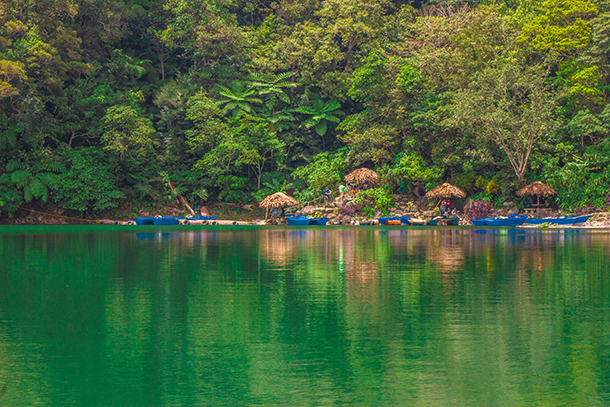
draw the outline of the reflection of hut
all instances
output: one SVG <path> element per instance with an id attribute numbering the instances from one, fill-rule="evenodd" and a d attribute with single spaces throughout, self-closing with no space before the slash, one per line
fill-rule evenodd
<path id="1" fill-rule="evenodd" d="M 547 185 L 539 181 L 535 181 L 535 182 L 517 191 L 517 196 L 530 196 L 528 197 L 536 196 L 537 200 L 536 204 L 532 204 L 532 206 L 537 207 L 543 206 L 540 203 L 540 196 L 554 196 L 558 194 L 554 189 Z"/>
<path id="2" fill-rule="evenodd" d="M 277 192 L 267 197 L 259 203 L 259 207 L 266 208 L 266 220 L 270 209 L 275 210 L 282 209 L 282 214 L 284 207 L 296 206 L 300 203 L 293 198 L 281 192 Z"/>
<path id="3" fill-rule="evenodd" d="M 365 168 L 359 168 L 346 175 L 344 179 L 347 183 L 348 182 L 353 185 L 358 185 L 361 187 L 368 184 L 368 187 L 372 187 L 377 186 L 378 182 L 378 175 L 375 171 Z"/>
<path id="4" fill-rule="evenodd" d="M 437 187 L 426 193 L 426 198 L 433 199 L 442 199 L 455 197 L 458 198 L 465 198 L 466 194 L 464 191 L 457 187 L 448 183 L 444 183 Z"/>

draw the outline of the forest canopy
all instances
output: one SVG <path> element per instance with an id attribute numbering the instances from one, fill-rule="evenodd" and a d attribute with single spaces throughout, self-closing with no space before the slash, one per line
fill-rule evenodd
<path id="1" fill-rule="evenodd" d="M 128 206 L 143 207 L 171 201 L 177 192 L 191 202 L 221 201 L 239 203 L 261 198 L 289 185 L 301 202 L 318 197 L 325 187 L 335 187 L 346 173 L 361 166 L 376 169 L 388 193 L 405 183 L 412 189 L 420 185 L 432 187 L 448 180 L 473 196 L 499 202 L 513 196 L 518 187 L 539 179 L 558 191 L 557 202 L 566 209 L 609 204 L 610 146 L 610 107 L 608 97 L 610 74 L 610 1 L 530 0 L 500 2 L 341 0 L 0 0 L 0 217 L 12 216 L 19 206 L 54 206 L 82 216 Z"/>

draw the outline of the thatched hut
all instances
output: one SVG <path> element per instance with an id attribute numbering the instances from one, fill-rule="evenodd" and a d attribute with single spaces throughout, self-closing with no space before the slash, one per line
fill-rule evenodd
<path id="1" fill-rule="evenodd" d="M 279 209 L 281 208 L 299 205 L 299 202 L 295 199 L 281 192 L 277 192 L 267 197 L 259 203 L 259 207 L 266 208 L 266 218 L 267 218 L 269 210 Z"/>
<path id="2" fill-rule="evenodd" d="M 536 206 L 540 206 L 540 196 L 556 196 L 557 192 L 549 186 L 539 181 L 536 181 L 526 186 L 518 191 L 517 192 L 518 196 L 537 196 L 537 202 Z"/>
<path id="3" fill-rule="evenodd" d="M 444 183 L 437 187 L 426 193 L 425 197 L 429 199 L 440 199 L 456 197 L 457 198 L 465 198 L 466 194 L 464 191 L 457 187 L 448 183 Z"/>
<path id="4" fill-rule="evenodd" d="M 370 187 L 376 186 L 378 183 L 378 174 L 374 171 L 367 168 L 359 168 L 346 175 L 344 178 L 345 181 L 350 183 L 353 185 L 358 185 L 362 187 L 366 184 Z"/>

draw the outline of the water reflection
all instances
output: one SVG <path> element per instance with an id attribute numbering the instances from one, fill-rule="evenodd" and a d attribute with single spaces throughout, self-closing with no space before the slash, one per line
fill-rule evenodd
<path id="1" fill-rule="evenodd" d="M 41 234 L 20 232 L 0 233 L 0 404 L 13 405 L 367 405 L 609 405 L 610 286 L 609 267 L 610 234 L 580 231 L 446 228 L 345 228 L 187 228 L 171 230 L 115 229 L 102 234 L 93 228 L 76 228 Z"/>

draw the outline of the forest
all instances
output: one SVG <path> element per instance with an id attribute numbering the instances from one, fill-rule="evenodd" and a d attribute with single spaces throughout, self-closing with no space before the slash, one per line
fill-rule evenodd
<path id="1" fill-rule="evenodd" d="M 431 188 L 446 180 L 466 191 L 470 197 L 500 205 L 525 184 L 539 179 L 557 190 L 556 205 L 566 210 L 598 209 L 610 206 L 610 103 L 610 1 L 522 0 L 467 2 L 456 0 L 171 0 L 0 0 L 0 218 L 13 217 L 19 207 L 44 209 L 59 208 L 72 216 L 87 217 L 124 209 L 148 210 L 173 201 L 179 193 L 193 204 L 207 205 L 215 202 L 248 203 L 280 190 L 290 190 L 301 203 L 318 197 L 326 186 L 334 190 L 347 172 L 359 167 L 375 168 L 383 182 L 375 193 L 380 203 L 403 185 L 410 191 L 417 187 Z"/>

